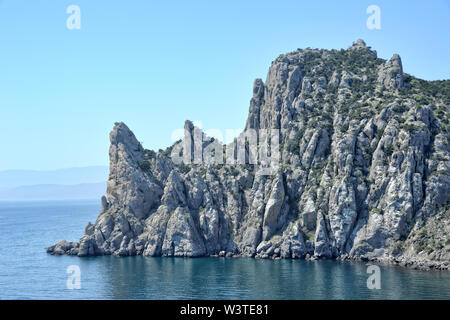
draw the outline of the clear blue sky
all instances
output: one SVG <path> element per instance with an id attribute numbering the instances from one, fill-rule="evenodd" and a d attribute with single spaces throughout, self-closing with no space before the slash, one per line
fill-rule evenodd
<path id="1" fill-rule="evenodd" d="M 257 77 L 265 79 L 269 64 L 280 54 L 306 47 L 321 48 L 345 48 L 358 38 L 362 38 L 384 58 L 390 58 L 395 52 L 401 55 L 405 71 L 428 80 L 450 78 L 450 0 L 424 1 L 241 1 L 124 1 L 100 0 L 42 1 L 0 0 L 0 125 L 1 144 L 0 169 L 45 169 L 108 164 L 109 132 L 117 120 L 126 122 L 147 148 L 159 149 L 170 145 L 172 130 L 182 127 L 185 119 L 202 120 L 204 129 L 215 128 L 220 130 L 242 128 L 246 119 L 253 81 Z M 81 7 L 81 30 L 67 30 L 66 25 L 66 9 L 71 3 Z M 381 8 L 381 30 L 368 30 L 366 8 L 373 3 Z"/>

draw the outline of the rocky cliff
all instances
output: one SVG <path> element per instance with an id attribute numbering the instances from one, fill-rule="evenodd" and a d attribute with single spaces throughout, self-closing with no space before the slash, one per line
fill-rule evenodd
<path id="1" fill-rule="evenodd" d="M 144 148 L 125 124 L 117 122 L 110 136 L 110 171 L 106 197 L 102 197 L 102 209 L 95 223 L 87 225 L 84 236 L 77 242 L 62 241 L 48 248 L 48 253 L 84 256 L 107 255 L 127 256 L 131 255 L 188 257 L 209 256 L 243 256 L 263 258 L 319 259 L 324 258 L 370 260 L 427 268 L 450 269 L 450 263 L 450 106 L 450 81 L 423 81 L 403 72 L 401 58 L 396 54 L 388 61 L 378 58 L 376 52 L 359 39 L 346 50 L 301 49 L 278 57 L 271 65 L 265 83 L 260 79 L 255 80 L 246 128 L 239 138 L 227 145 L 208 137 L 188 120 L 185 124 L 185 138 L 167 149 L 156 152 Z M 279 152 L 278 165 L 271 165 L 268 173 L 264 161 L 251 149 L 252 136 L 259 143 L 271 141 L 269 156 Z M 276 133 L 270 137 L 262 132 Z"/>

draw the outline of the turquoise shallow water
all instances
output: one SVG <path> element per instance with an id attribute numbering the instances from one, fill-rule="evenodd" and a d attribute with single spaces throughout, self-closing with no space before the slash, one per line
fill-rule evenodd
<path id="1" fill-rule="evenodd" d="M 381 290 L 371 290 L 367 288 L 367 266 L 363 263 L 324 261 L 273 260 L 208 258 L 185 259 L 181 258 L 103 257 L 80 258 L 64 256 L 58 257 L 47 255 L 44 248 L 62 239 L 73 241 L 80 237 L 88 221 L 94 222 L 100 208 L 99 203 L 92 201 L 62 202 L 44 202 L 0 203 L 0 299 L 438 299 L 450 299 L 450 273 L 441 271 L 420 271 L 394 266 L 381 266 Z M 66 272 L 67 266 L 77 265 L 81 272 L 81 288 L 73 290 L 67 288 L 66 283 L 69 276 Z"/>

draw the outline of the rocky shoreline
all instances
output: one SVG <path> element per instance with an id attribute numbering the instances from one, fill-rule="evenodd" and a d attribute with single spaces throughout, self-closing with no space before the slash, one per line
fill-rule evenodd
<path id="1" fill-rule="evenodd" d="M 438 261 L 422 260 L 411 260 L 402 258 L 398 259 L 394 257 L 384 258 L 353 257 L 346 255 L 339 256 L 333 259 L 327 258 L 319 258 L 315 256 L 307 254 L 306 256 L 299 259 L 309 261 L 328 260 L 332 260 L 345 262 L 346 261 L 363 262 L 406 267 L 418 270 L 436 270 L 443 271 L 445 270 L 450 271 L 450 262 L 446 261 L 442 262 Z M 77 250 L 70 251 L 77 247 L 77 243 L 67 243 L 64 241 L 59 242 L 59 243 L 47 248 L 47 252 L 53 255 L 62 255 L 66 254 L 71 255 L 85 256 L 89 256 L 89 254 L 83 255 L 78 255 Z M 217 254 L 213 254 L 205 256 L 189 257 L 192 258 L 198 258 L 202 257 L 209 258 L 249 258 L 248 256 L 222 251 Z M 260 259 L 277 260 L 284 259 L 276 255 L 275 256 L 269 257 L 255 256 L 254 259 Z"/>

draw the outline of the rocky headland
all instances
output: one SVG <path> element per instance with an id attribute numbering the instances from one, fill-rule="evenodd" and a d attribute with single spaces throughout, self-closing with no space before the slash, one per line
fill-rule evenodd
<path id="1" fill-rule="evenodd" d="M 246 128 L 238 139 L 227 145 L 206 135 L 189 121 L 185 121 L 185 138 L 165 150 L 155 151 L 145 149 L 125 123 L 116 123 L 110 135 L 110 171 L 106 194 L 102 199 L 102 209 L 95 223 L 86 225 L 84 236 L 77 242 L 62 241 L 46 249 L 48 253 L 87 256 L 99 255 L 191 257 L 210 256 L 305 259 L 346 259 L 392 263 L 427 269 L 450 269 L 450 81 L 425 81 L 404 73 L 400 56 L 395 54 L 388 61 L 378 58 L 376 52 L 359 39 L 346 50 L 301 49 L 279 56 L 271 65 L 265 82 L 255 79 Z M 274 139 L 262 134 L 265 129 L 276 133 L 279 163 L 268 172 L 261 161 L 252 162 L 252 152 L 247 133 L 256 133 L 257 143 Z M 239 141 L 243 142 L 243 154 L 238 151 Z M 173 161 L 174 155 L 179 155 L 184 161 Z M 242 155 L 246 164 L 236 161 Z"/>

